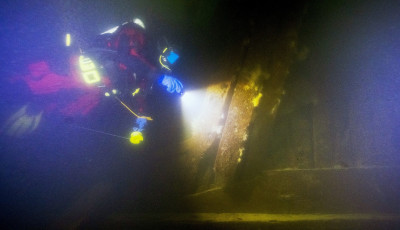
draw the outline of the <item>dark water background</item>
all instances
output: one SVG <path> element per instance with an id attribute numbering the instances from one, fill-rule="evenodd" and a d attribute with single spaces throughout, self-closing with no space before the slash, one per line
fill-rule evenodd
<path id="1" fill-rule="evenodd" d="M 127 137 L 133 123 L 133 117 L 117 104 L 105 100 L 87 116 L 75 119 L 73 125 L 58 114 L 44 115 L 42 122 L 34 134 L 19 139 L 0 135 L 0 189 L 1 223 L 14 229 L 30 226 L 41 228 L 55 223 L 87 217 L 85 210 L 96 209 L 99 217 L 123 210 L 149 210 L 171 204 L 160 200 L 172 199 L 180 195 L 179 182 L 174 175 L 173 162 L 178 137 L 170 134 L 179 131 L 179 105 L 174 101 L 154 101 L 161 106 L 155 113 L 161 125 L 152 137 L 154 141 L 144 147 L 133 147 L 127 140 L 78 128 L 75 124 Z M 80 46 L 85 47 L 93 36 L 134 17 L 143 18 L 150 31 L 155 35 L 164 34 L 180 48 L 182 61 L 175 72 L 190 90 L 206 81 L 199 72 L 212 72 L 216 67 L 214 61 L 225 48 L 227 34 L 240 40 L 247 33 L 251 32 L 247 26 L 252 24 L 252 20 L 268 19 L 268 23 L 278 24 L 282 22 L 260 9 L 252 11 L 253 6 L 242 2 L 240 6 L 248 6 L 249 9 L 234 7 L 238 1 L 144 1 L 18 1 L 1 1 L 0 6 L 0 112 L 1 123 L 22 106 L 34 100 L 26 87 L 22 83 L 10 84 L 10 78 L 27 74 L 27 64 L 42 60 L 49 61 L 50 69 L 62 75 L 69 71 L 67 63 L 69 51 L 63 46 L 65 33 L 70 32 Z M 310 105 L 315 100 L 329 99 L 327 105 L 336 113 L 339 127 L 345 126 L 346 116 L 340 117 L 346 113 L 357 113 L 358 117 L 352 117 L 362 128 L 355 133 L 361 138 L 355 140 L 349 148 L 356 149 L 356 155 L 345 154 L 354 162 L 365 152 L 378 152 L 388 146 L 387 153 L 395 159 L 385 164 L 392 166 L 398 163 L 399 135 L 398 127 L 399 101 L 399 47 L 398 4 L 361 4 L 361 0 L 347 6 L 347 1 L 340 1 L 336 4 L 314 4 L 304 22 L 298 41 L 312 50 L 309 60 L 303 65 L 296 65 L 294 70 L 300 73 L 291 75 L 285 87 L 300 101 L 305 98 Z M 317 98 L 306 99 L 309 88 L 296 84 L 304 80 L 317 88 Z M 275 161 L 268 159 L 272 169 L 288 163 L 279 154 Z M 383 126 L 378 122 L 369 122 L 374 116 L 386 121 Z M 255 40 L 271 39 L 260 32 Z M 178 109 L 177 113 L 163 113 L 164 109 Z M 200 69 L 197 60 L 201 60 L 207 69 Z M 353 107 L 362 104 L 354 110 L 344 102 L 353 102 Z M 359 97 L 356 90 L 361 90 L 364 94 Z M 291 8 L 282 6 L 281 12 Z M 372 139 L 376 145 L 368 147 Z M 75 214 L 71 210 L 84 210 Z M 259 13 L 255 18 L 250 12 Z M 319 12 L 331 12 L 324 16 Z M 61 101 L 65 95 L 57 95 Z M 79 208 L 80 202 L 87 206 Z M 365 137 L 357 132 L 367 133 Z"/>

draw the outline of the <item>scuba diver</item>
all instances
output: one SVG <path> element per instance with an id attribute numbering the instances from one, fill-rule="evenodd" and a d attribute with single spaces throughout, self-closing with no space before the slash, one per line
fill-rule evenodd
<path id="1" fill-rule="evenodd" d="M 171 75 L 171 67 L 179 57 L 167 43 L 163 46 L 159 43 L 154 44 L 147 36 L 145 26 L 141 20 L 135 19 L 118 26 L 99 35 L 87 49 L 81 50 L 80 55 L 70 55 L 70 76 L 64 76 L 54 72 L 47 61 L 41 61 L 29 64 L 28 74 L 24 76 L 17 76 L 10 79 L 10 83 L 22 82 L 28 87 L 31 98 L 35 99 L 24 105 L 13 114 L 0 129 L 0 134 L 17 137 L 21 137 L 36 130 L 44 116 L 51 116 L 59 114 L 67 118 L 66 121 L 72 121 L 74 117 L 86 116 L 98 105 L 102 97 L 114 98 L 130 112 L 136 116 L 135 124 L 131 133 L 130 140 L 133 144 L 138 144 L 143 141 L 143 134 L 148 124 L 152 119 L 149 115 L 148 96 L 156 89 L 160 89 L 170 94 L 182 95 L 183 91 L 183 84 Z"/>
<path id="2" fill-rule="evenodd" d="M 155 87 L 159 87 L 171 94 L 183 95 L 183 84 L 176 78 L 171 76 L 171 67 L 177 60 L 179 56 L 168 44 L 164 38 L 165 43 L 162 47 L 159 40 L 156 45 L 151 38 L 147 38 L 146 28 L 142 20 L 136 18 L 113 28 L 97 36 L 92 46 L 85 52 L 88 56 L 93 58 L 105 70 L 108 80 L 104 81 L 102 87 L 106 88 L 105 97 L 114 97 L 127 109 L 137 117 L 130 138 L 131 143 L 138 144 L 143 141 L 143 133 L 148 123 L 152 118 L 148 115 L 147 96 L 153 91 Z M 134 107 L 130 108 L 125 102 L 131 102 Z"/>

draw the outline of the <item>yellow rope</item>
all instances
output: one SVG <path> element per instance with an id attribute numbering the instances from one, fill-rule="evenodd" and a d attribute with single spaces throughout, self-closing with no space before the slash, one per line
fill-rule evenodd
<path id="1" fill-rule="evenodd" d="M 115 96 L 116 99 L 129 111 L 138 118 L 144 118 L 144 119 L 152 121 L 153 119 L 151 117 L 141 116 L 138 115 L 134 112 L 124 103 L 117 97 Z"/>

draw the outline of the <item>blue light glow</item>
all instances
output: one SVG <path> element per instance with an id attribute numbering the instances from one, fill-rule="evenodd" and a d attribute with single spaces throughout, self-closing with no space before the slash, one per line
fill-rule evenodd
<path id="1" fill-rule="evenodd" d="M 172 51 L 171 51 L 167 58 L 168 62 L 172 64 L 176 62 L 176 61 L 179 57 L 179 55 L 175 53 Z"/>

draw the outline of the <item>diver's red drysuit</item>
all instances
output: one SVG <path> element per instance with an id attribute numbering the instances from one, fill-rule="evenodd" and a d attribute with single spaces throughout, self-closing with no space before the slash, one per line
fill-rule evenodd
<path id="1" fill-rule="evenodd" d="M 51 112 L 55 111 L 67 116 L 82 115 L 87 115 L 99 102 L 100 96 L 97 89 L 88 87 L 82 82 L 81 82 L 77 76 L 62 76 L 55 73 L 50 70 L 48 63 L 44 61 L 29 64 L 29 74 L 21 79 L 27 84 L 27 85 L 34 96 L 55 95 L 62 92 L 65 97 L 63 101 L 53 101 L 47 105 L 43 105 L 45 112 Z M 73 97 L 72 95 L 78 89 L 80 92 L 78 97 Z M 68 92 L 71 92 L 71 97 L 69 97 Z"/>

